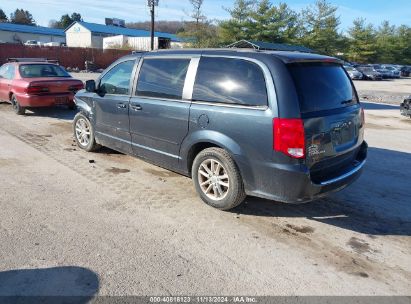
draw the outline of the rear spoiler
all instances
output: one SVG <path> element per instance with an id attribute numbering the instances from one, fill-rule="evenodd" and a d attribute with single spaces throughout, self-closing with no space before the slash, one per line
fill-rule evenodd
<path id="1" fill-rule="evenodd" d="M 344 63 L 344 61 L 340 59 L 331 57 L 327 58 L 303 58 L 284 60 L 286 64 L 303 64 L 305 63 L 310 64 L 310 63 L 314 64 L 318 63 L 331 64 L 338 64 L 343 65 Z"/>
<path id="2" fill-rule="evenodd" d="M 7 62 L 45 62 L 59 64 L 59 62 L 57 59 L 39 58 L 9 58 L 8 57 Z"/>
<path id="3" fill-rule="evenodd" d="M 312 53 L 292 52 L 284 52 L 286 53 L 278 52 L 268 52 L 274 54 L 275 56 L 281 60 L 286 64 L 310 63 L 330 63 L 339 64 L 343 65 L 344 61 L 341 59 L 337 57 L 333 57 L 317 54 Z"/>

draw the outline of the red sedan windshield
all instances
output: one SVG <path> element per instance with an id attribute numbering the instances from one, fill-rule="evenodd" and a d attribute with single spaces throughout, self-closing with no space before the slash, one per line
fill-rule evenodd
<path id="1" fill-rule="evenodd" d="M 57 65 L 47 64 L 23 64 L 25 65 L 20 65 L 19 69 L 21 77 L 26 78 L 50 77 L 71 77 L 63 68 Z"/>

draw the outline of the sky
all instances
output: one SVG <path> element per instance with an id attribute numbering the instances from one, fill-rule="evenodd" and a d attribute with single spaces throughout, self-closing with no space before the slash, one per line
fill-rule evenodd
<path id="1" fill-rule="evenodd" d="M 124 19 L 128 22 L 144 21 L 149 20 L 149 11 L 146 5 L 148 0 L 26 0 L 1 0 L 0 7 L 8 16 L 17 8 L 22 8 L 31 12 L 38 25 L 47 26 L 51 19 L 58 20 L 62 14 L 77 12 L 81 14 L 85 22 L 104 23 L 104 17 Z M 364 17 L 368 22 L 378 25 L 384 20 L 388 20 L 392 24 L 396 25 L 405 24 L 411 27 L 411 1 L 409 0 L 329 0 L 329 2 L 338 7 L 338 14 L 341 20 L 341 30 L 346 31 L 351 25 L 353 20 L 358 17 Z M 159 0 L 159 5 L 156 14 L 157 20 L 188 20 L 186 12 L 190 10 L 190 5 L 189 0 Z M 204 0 L 204 13 L 210 19 L 228 19 L 228 12 L 223 8 L 231 8 L 235 0 Z M 286 3 L 294 10 L 299 11 L 308 5 L 313 4 L 316 0 L 282 0 Z M 272 4 L 277 4 L 281 1 L 272 0 Z"/>

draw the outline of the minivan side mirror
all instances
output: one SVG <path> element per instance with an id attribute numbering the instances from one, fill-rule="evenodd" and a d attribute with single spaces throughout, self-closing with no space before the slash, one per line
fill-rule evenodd
<path id="1" fill-rule="evenodd" d="M 96 92 L 96 84 L 95 80 L 87 80 L 85 84 L 85 88 L 87 92 L 91 92 L 92 93 Z"/>

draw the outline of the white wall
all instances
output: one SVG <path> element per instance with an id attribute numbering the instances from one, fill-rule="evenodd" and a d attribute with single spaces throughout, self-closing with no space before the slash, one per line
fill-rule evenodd
<path id="1" fill-rule="evenodd" d="M 140 51 L 151 51 L 151 37 L 130 37 L 122 35 L 117 35 L 119 36 L 107 37 L 103 39 L 103 49 L 115 49 L 124 47 L 128 47 L 133 50 Z M 159 38 L 154 36 L 154 49 L 157 50 L 159 46 Z"/>
<path id="2" fill-rule="evenodd" d="M 97 48 L 102 49 L 103 47 L 103 37 L 98 34 L 96 35 L 92 35 L 91 38 L 91 47 L 93 48 Z"/>
<path id="3" fill-rule="evenodd" d="M 27 33 L 14 32 L 8 31 L 4 31 L 0 30 L 0 41 L 11 43 L 17 43 L 20 41 L 19 40 L 23 43 L 27 41 L 28 40 L 34 40 L 39 41 L 44 43 L 49 42 L 57 42 L 64 43 L 66 39 L 65 38 L 64 36 L 41 35 L 37 34 Z"/>
<path id="4" fill-rule="evenodd" d="M 128 41 L 127 42 L 130 47 L 134 50 L 141 51 L 150 51 L 151 49 L 151 37 L 128 37 Z M 154 50 L 157 50 L 158 48 L 158 37 L 154 37 Z"/>
<path id="5" fill-rule="evenodd" d="M 129 37 L 122 35 L 116 35 L 118 36 L 107 37 L 103 38 L 103 49 L 114 49 L 121 48 L 127 45 L 127 38 Z"/>
<path id="6" fill-rule="evenodd" d="M 92 47 L 92 36 L 90 31 L 81 25 L 77 23 L 70 28 L 66 31 L 66 43 L 68 47 L 81 47 L 85 48 Z"/>

